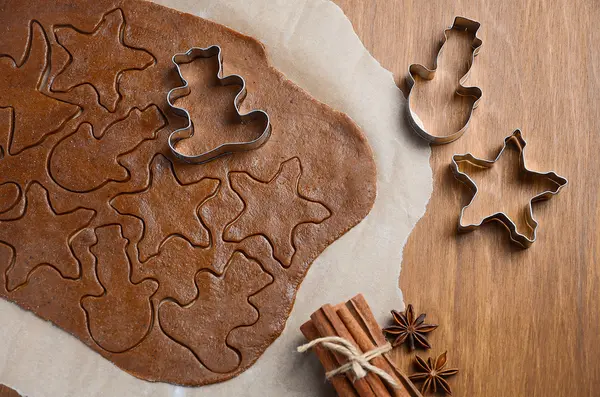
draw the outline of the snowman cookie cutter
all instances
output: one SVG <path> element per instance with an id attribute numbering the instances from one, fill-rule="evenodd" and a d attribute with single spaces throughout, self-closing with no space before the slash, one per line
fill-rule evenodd
<path id="1" fill-rule="evenodd" d="M 482 40 L 476 35 L 480 27 L 479 22 L 464 17 L 456 16 L 452 25 L 444 31 L 444 37 L 437 55 L 435 59 L 433 69 L 429 69 L 421 64 L 410 64 L 407 81 L 408 85 L 407 105 L 406 106 L 408 121 L 414 131 L 422 138 L 432 144 L 446 144 L 454 141 L 461 137 L 468 128 L 474 109 L 477 107 L 482 96 L 482 90 L 478 87 L 467 87 L 462 85 L 469 76 L 472 65 L 482 46 Z M 472 52 L 468 71 L 460 78 L 456 94 L 462 96 L 474 97 L 474 101 L 465 124 L 461 129 L 448 135 L 442 136 L 432 134 L 426 130 L 423 124 L 416 113 L 411 109 L 411 95 L 417 76 L 426 80 L 431 80 L 435 77 L 438 61 L 448 37 L 448 32 L 452 30 L 466 31 L 473 35 Z"/>

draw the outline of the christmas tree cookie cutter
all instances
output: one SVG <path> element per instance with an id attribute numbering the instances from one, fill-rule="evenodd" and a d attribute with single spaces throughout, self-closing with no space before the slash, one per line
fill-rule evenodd
<path id="1" fill-rule="evenodd" d="M 240 104 L 245 99 L 247 92 L 244 78 L 236 74 L 223 76 L 223 61 L 221 48 L 217 44 L 206 48 L 192 47 L 187 52 L 175 54 L 172 59 L 183 85 L 172 89 L 167 94 L 167 103 L 175 113 L 187 119 L 187 125 L 174 131 L 169 135 L 168 142 L 171 151 L 176 158 L 188 163 L 201 164 L 229 154 L 257 149 L 266 143 L 270 137 L 272 128 L 268 114 L 262 110 L 253 110 L 247 113 L 240 113 Z M 181 64 L 189 63 L 198 58 L 209 58 L 217 56 L 218 65 L 217 78 L 221 86 L 237 85 L 241 87 L 234 99 L 234 107 L 241 123 L 257 120 L 263 120 L 265 126 L 263 132 L 254 140 L 243 142 L 228 142 L 208 151 L 195 155 L 188 155 L 181 152 L 176 148 L 177 143 L 194 135 L 194 127 L 189 111 L 173 104 L 176 99 L 189 95 L 191 90 L 180 69 Z"/>
<path id="2" fill-rule="evenodd" d="M 433 69 L 429 69 L 421 64 L 410 64 L 407 81 L 408 85 L 407 106 L 407 115 L 409 123 L 415 132 L 422 138 L 432 144 L 446 144 L 454 141 L 461 137 L 468 128 L 474 109 L 477 107 L 482 96 L 482 90 L 478 87 L 465 87 L 463 84 L 469 76 L 475 58 L 478 54 L 482 45 L 482 41 L 477 35 L 480 26 L 479 22 L 464 17 L 456 16 L 452 25 L 444 31 L 444 37 L 437 55 L 435 59 Z M 425 128 L 418 116 L 411 108 L 411 93 L 416 81 L 414 77 L 418 76 L 426 80 L 432 80 L 436 73 L 439 58 L 448 39 L 448 32 L 452 30 L 467 31 L 474 37 L 472 44 L 472 53 L 468 70 L 465 75 L 460 78 L 456 94 L 462 96 L 474 97 L 474 101 L 472 105 L 465 125 L 457 131 L 449 135 L 441 136 L 431 134 Z"/>
<path id="3" fill-rule="evenodd" d="M 510 135 L 504 139 L 504 145 L 494 160 L 487 160 L 474 157 L 471 153 L 453 155 L 450 167 L 456 179 L 466 185 L 474 192 L 468 204 L 461 209 L 458 228 L 459 232 L 466 232 L 474 230 L 484 224 L 493 221 L 499 221 L 509 232 L 511 241 L 524 248 L 529 248 L 536 240 L 538 223 L 535 219 L 533 213 L 532 204 L 539 201 L 548 200 L 559 193 L 568 183 L 567 179 L 557 174 L 553 171 L 545 172 L 540 172 L 531 170 L 526 167 L 524 152 L 526 146 L 526 142 L 522 135 L 521 131 L 517 129 Z M 530 199 L 526 215 L 528 224 L 532 230 L 532 239 L 518 232 L 517 227 L 513 220 L 504 212 L 496 213 L 486 217 L 477 224 L 463 224 L 463 216 L 466 209 L 472 204 L 476 197 L 478 192 L 477 184 L 465 173 L 461 172 L 458 165 L 459 162 L 468 162 L 476 166 L 484 168 L 491 168 L 500 158 L 507 148 L 509 144 L 514 144 L 520 153 L 519 162 L 519 172 L 522 174 L 532 174 L 544 177 L 548 179 L 556 185 L 555 190 L 546 190 Z"/>

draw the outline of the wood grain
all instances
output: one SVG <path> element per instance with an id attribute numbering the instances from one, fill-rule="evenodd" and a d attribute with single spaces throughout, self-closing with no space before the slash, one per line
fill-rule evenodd
<path id="1" fill-rule="evenodd" d="M 600 246 L 598 196 L 599 189 L 600 111 L 600 5 L 594 1 L 505 1 L 501 2 L 408 0 L 335 0 L 352 22 L 363 43 L 383 66 L 393 72 L 400 87 L 405 89 L 405 74 L 411 62 L 432 66 L 444 28 L 452 23 L 455 14 L 475 19 L 482 23 L 483 47 L 472 68 L 468 84 L 482 87 L 483 99 L 465 136 L 452 144 L 432 148 L 431 164 L 434 174 L 434 191 L 426 211 L 405 246 L 400 283 L 406 301 L 428 313 L 428 319 L 441 327 L 431 334 L 432 351 L 418 354 L 435 356 L 448 349 L 449 365 L 460 368 L 460 374 L 449 381 L 456 396 L 597 396 L 600 385 Z M 533 206 L 539 224 L 538 241 L 527 251 L 510 245 L 505 229 L 489 224 L 472 233 L 456 235 L 459 208 L 469 201 L 468 191 L 450 175 L 449 165 L 452 154 L 470 152 L 479 157 L 494 158 L 504 139 L 516 128 L 521 128 L 528 143 L 526 157 L 529 167 L 540 171 L 554 170 L 569 179 L 569 186 L 553 199 Z M 456 124 L 462 105 L 443 92 L 443 77 L 433 98 L 422 95 L 416 110 L 423 111 L 425 124 L 440 131 Z M 501 200 L 511 211 L 525 204 L 518 184 L 503 183 L 501 178 L 490 178 L 489 191 L 503 190 Z M 408 369 L 413 354 L 396 352 L 400 368 Z M 460 39 L 458 45 L 444 55 L 461 55 Z M 457 73 L 450 58 L 448 73 Z M 498 203 L 491 199 L 489 207 Z"/>

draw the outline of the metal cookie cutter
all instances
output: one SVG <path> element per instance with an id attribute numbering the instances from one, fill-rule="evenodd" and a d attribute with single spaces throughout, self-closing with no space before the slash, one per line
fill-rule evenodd
<path id="1" fill-rule="evenodd" d="M 455 154 L 452 158 L 451 169 L 456 179 L 468 186 L 474 192 L 469 204 L 462 208 L 460 214 L 458 230 L 462 232 L 472 231 L 483 224 L 492 221 L 497 221 L 503 224 L 508 230 L 512 241 L 524 248 L 528 248 L 536 241 L 538 224 L 533 215 L 532 204 L 539 201 L 546 200 L 559 193 L 562 188 L 568 184 L 568 180 L 552 171 L 544 173 L 530 170 L 526 167 L 524 153 L 526 142 L 522 136 L 521 131 L 517 129 L 510 135 L 504 139 L 504 145 L 494 160 L 487 160 L 474 157 L 471 153 L 463 154 Z M 503 212 L 493 214 L 485 218 L 479 224 L 473 224 L 463 225 L 463 216 L 464 212 L 473 202 L 478 192 L 477 184 L 466 174 L 460 171 L 458 166 L 458 162 L 468 162 L 476 166 L 486 168 L 491 168 L 494 164 L 500 158 L 507 147 L 510 143 L 514 144 L 520 152 L 520 158 L 519 165 L 521 173 L 529 173 L 545 177 L 556 184 L 556 189 L 545 191 L 531 198 L 528 205 L 527 218 L 528 225 L 532 228 L 533 234 L 533 238 L 531 239 L 517 231 L 516 224 Z"/>
<path id="2" fill-rule="evenodd" d="M 168 143 L 172 153 L 179 159 L 187 163 L 200 164 L 210 161 L 218 157 L 232 153 L 257 149 L 267 142 L 271 134 L 272 128 L 268 114 L 262 110 L 253 110 L 244 114 L 239 112 L 239 106 L 246 96 L 247 92 L 244 78 L 238 75 L 230 75 L 223 77 L 223 62 L 221 49 L 217 44 L 206 48 L 192 47 L 187 52 L 175 54 L 172 59 L 183 85 L 172 89 L 167 94 L 167 102 L 176 114 L 185 117 L 188 121 L 186 126 L 172 132 L 169 136 Z M 196 155 L 187 155 L 180 152 L 175 148 L 177 142 L 192 137 L 194 133 L 194 127 L 189 113 L 186 109 L 178 107 L 172 103 L 177 99 L 189 95 L 191 90 L 181 72 L 179 64 L 190 62 L 197 58 L 210 58 L 216 55 L 219 66 L 217 74 L 218 81 L 222 86 L 239 85 L 241 88 L 234 99 L 234 107 L 241 123 L 262 119 L 265 125 L 264 130 L 258 138 L 245 142 L 235 142 L 225 143 L 209 151 Z"/>
<path id="3" fill-rule="evenodd" d="M 480 49 L 483 41 L 476 36 L 481 23 L 462 17 L 456 16 L 453 25 L 444 30 L 444 38 L 435 60 L 433 69 L 429 69 L 421 64 L 411 64 L 409 67 L 408 81 L 407 112 L 409 122 L 414 131 L 422 138 L 433 144 L 446 144 L 454 141 L 461 137 L 468 128 L 473 111 L 478 105 L 482 95 L 482 90 L 478 87 L 467 87 L 463 86 L 470 73 L 470 68 L 474 61 L 474 57 L 478 55 Z M 421 121 L 411 108 L 411 95 L 415 82 L 416 75 L 426 80 L 432 80 L 436 74 L 438 60 L 441 54 L 445 44 L 448 39 L 448 32 L 451 30 L 466 31 L 472 34 L 474 37 L 472 44 L 472 54 L 469 69 L 465 75 L 459 81 L 459 86 L 455 93 L 461 96 L 469 96 L 475 99 L 470 111 L 468 118 L 464 126 L 459 130 L 449 135 L 443 136 L 439 136 L 433 135 L 426 131 Z"/>

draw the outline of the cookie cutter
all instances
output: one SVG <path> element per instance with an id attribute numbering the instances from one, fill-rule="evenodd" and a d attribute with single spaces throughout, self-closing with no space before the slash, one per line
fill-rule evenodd
<path id="1" fill-rule="evenodd" d="M 437 55 L 435 59 L 433 69 L 429 69 L 421 64 L 412 64 L 409 66 L 407 82 L 408 84 L 407 107 L 407 114 L 409 123 L 415 132 L 422 138 L 432 144 L 446 144 L 454 141 L 461 137 L 468 128 L 474 109 L 477 107 L 482 96 L 482 90 L 478 87 L 465 87 L 463 84 L 469 76 L 475 58 L 478 54 L 482 45 L 482 40 L 477 36 L 477 32 L 480 26 L 479 22 L 463 17 L 457 16 L 451 26 L 444 30 L 444 37 Z M 433 135 L 426 130 L 418 116 L 411 108 L 411 94 L 416 81 L 415 76 L 428 80 L 432 80 L 436 73 L 438 61 L 448 37 L 448 32 L 452 30 L 466 31 L 472 34 L 474 37 L 472 44 L 472 53 L 469 68 L 465 75 L 460 78 L 458 87 L 456 91 L 456 95 L 473 97 L 474 101 L 465 124 L 461 129 L 449 135 L 443 136 Z"/>
<path id="2" fill-rule="evenodd" d="M 167 94 L 167 103 L 175 113 L 187 119 L 187 125 L 174 131 L 169 135 L 168 142 L 171 151 L 175 157 L 187 163 L 202 164 L 228 154 L 258 149 L 267 142 L 270 137 L 272 128 L 268 114 L 262 110 L 253 110 L 247 113 L 241 113 L 239 107 L 247 94 L 246 84 L 244 78 L 236 74 L 229 75 L 223 77 L 223 61 L 221 48 L 217 44 L 206 48 L 192 47 L 187 52 L 175 54 L 172 59 L 183 85 L 172 89 Z M 221 86 L 237 85 L 241 86 L 234 99 L 234 105 L 240 124 L 259 119 L 264 120 L 265 126 L 264 130 L 256 139 L 245 142 L 230 142 L 222 144 L 215 148 L 197 155 L 187 155 L 178 151 L 175 146 L 179 141 L 190 138 L 194 135 L 194 128 L 192 120 L 188 111 L 173 104 L 176 99 L 189 95 L 191 90 L 180 69 L 180 64 L 190 63 L 197 58 L 210 58 L 216 56 L 219 66 L 217 73 L 217 78 Z"/>
<path id="3" fill-rule="evenodd" d="M 541 172 L 529 170 L 526 166 L 524 153 L 526 142 L 522 135 L 521 131 L 518 129 L 504 139 L 504 145 L 494 160 L 487 160 L 474 157 L 471 153 L 453 155 L 450 167 L 456 179 L 468 186 L 474 192 L 472 197 L 468 204 L 461 209 L 458 228 L 459 232 L 467 232 L 475 229 L 486 223 L 493 221 L 498 221 L 509 230 L 510 240 L 524 248 L 528 248 L 536 241 L 538 224 L 533 215 L 532 203 L 540 201 L 547 200 L 556 195 L 568 184 L 568 180 L 552 171 L 546 172 Z M 458 165 L 459 162 L 468 162 L 476 166 L 484 168 L 491 168 L 500 158 L 510 143 L 514 144 L 520 152 L 520 157 L 519 166 L 521 174 L 533 174 L 544 177 L 548 179 L 556 184 L 556 190 L 547 190 L 531 198 L 528 205 L 527 218 L 528 226 L 533 230 L 533 237 L 531 239 L 517 231 L 516 225 L 506 213 L 501 212 L 490 215 L 477 224 L 473 224 L 463 225 L 463 219 L 464 211 L 472 204 L 476 197 L 478 192 L 477 184 L 466 174 L 460 171 Z"/>

